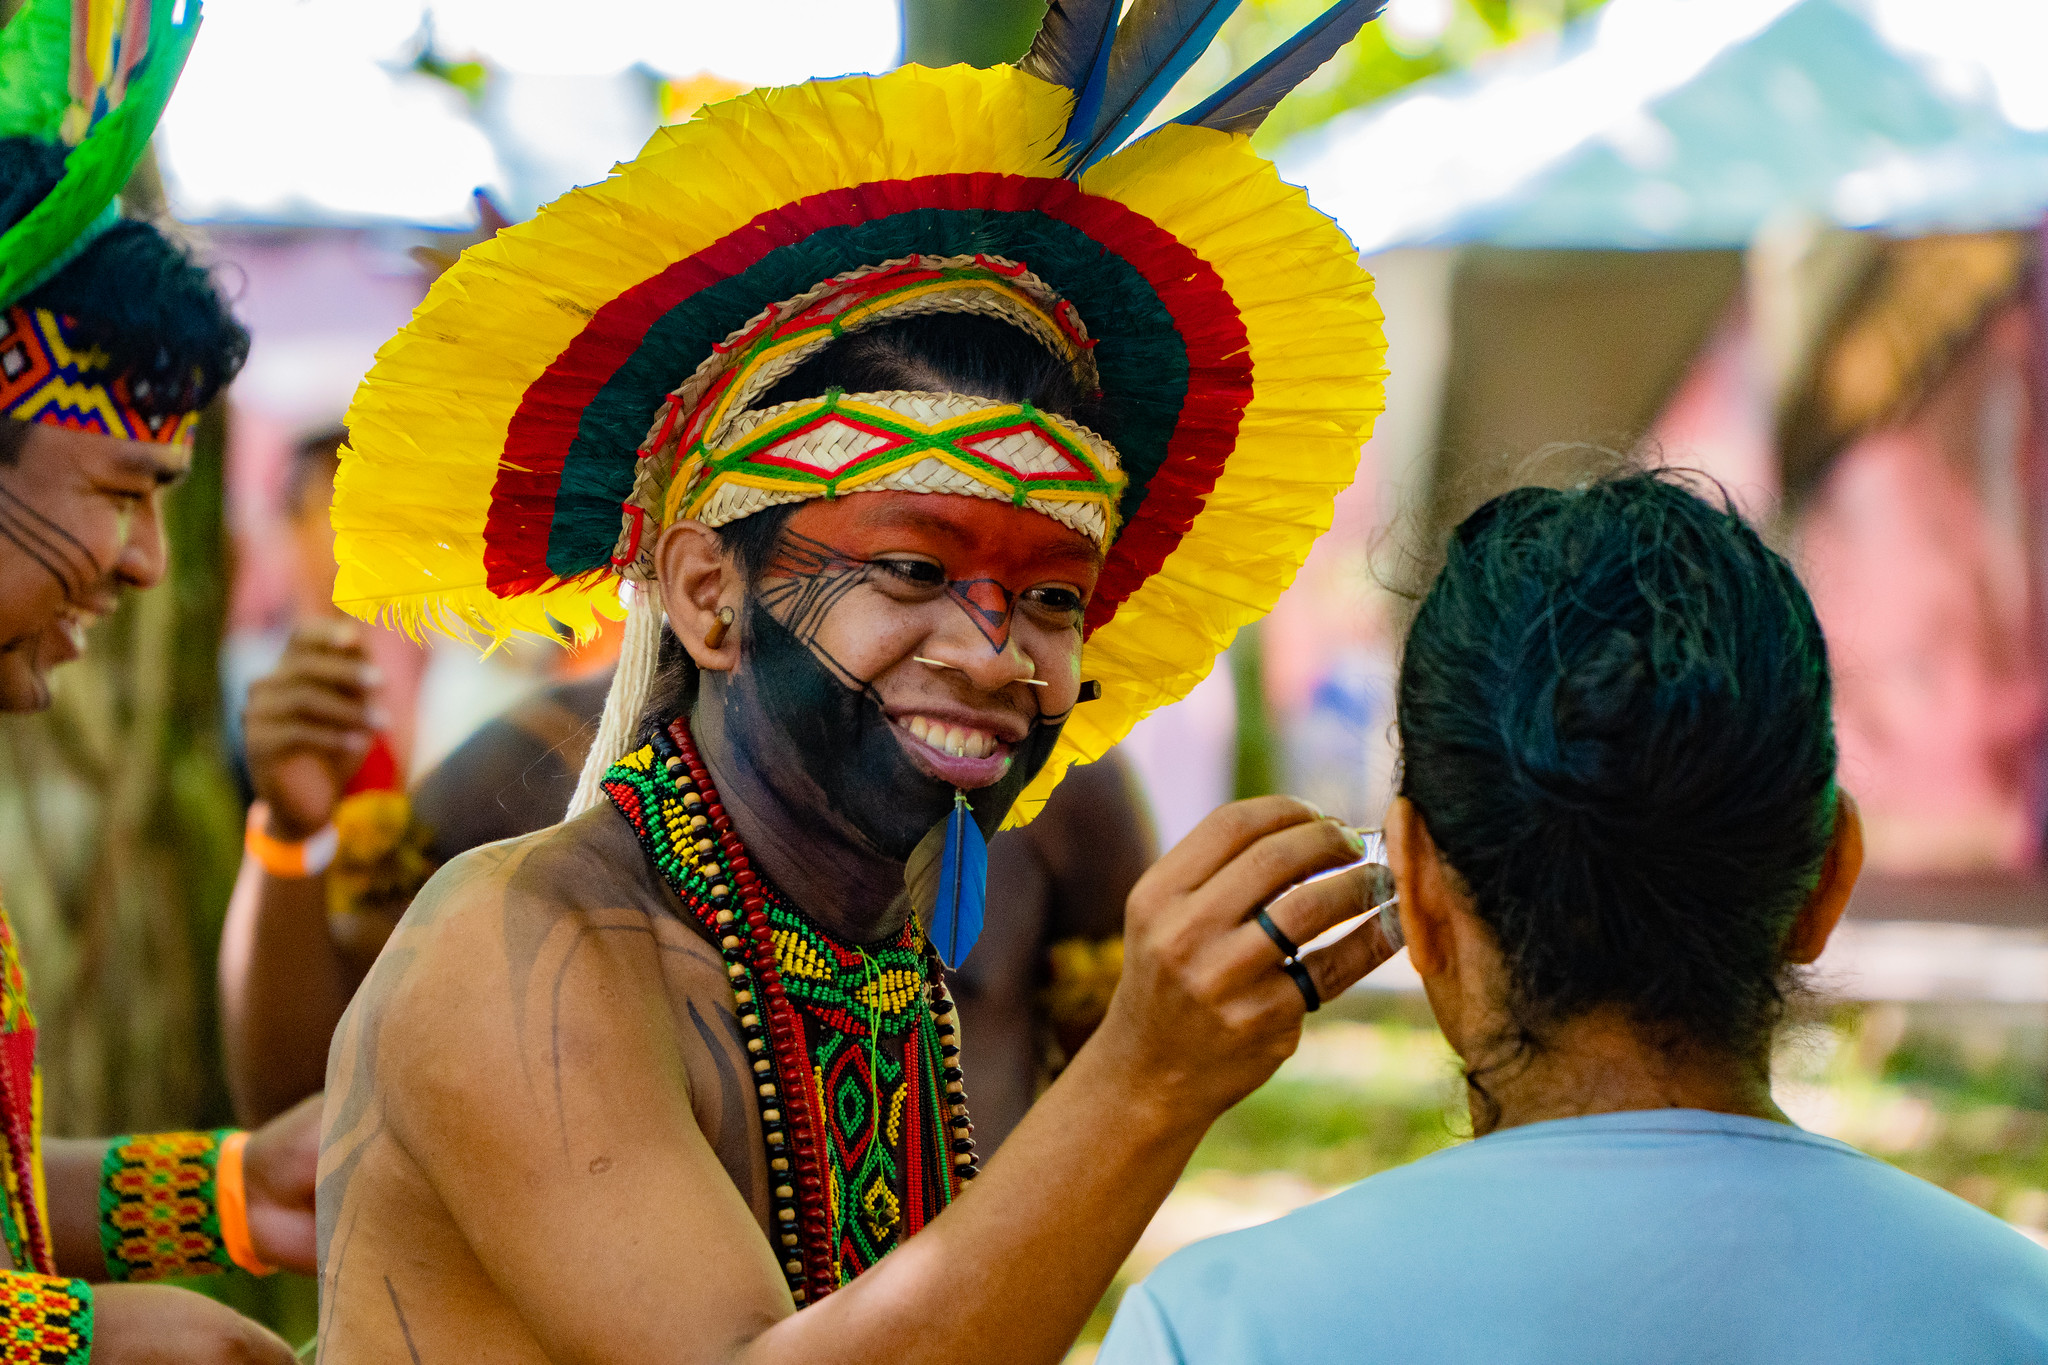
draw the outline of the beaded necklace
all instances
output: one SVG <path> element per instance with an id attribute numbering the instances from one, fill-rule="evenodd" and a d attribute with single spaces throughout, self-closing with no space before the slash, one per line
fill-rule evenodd
<path id="1" fill-rule="evenodd" d="M 857 1276 L 932 1219 L 978 1172 L 961 1071 L 955 1011 L 937 955 L 914 920 L 882 945 L 848 945 L 811 922 L 756 874 L 681 719 L 608 769 L 603 790 L 633 827 L 647 856 L 693 917 L 714 935 L 732 983 L 737 1016 L 755 1081 L 771 1184 L 770 1227 L 795 1302 L 813 1302 Z"/>

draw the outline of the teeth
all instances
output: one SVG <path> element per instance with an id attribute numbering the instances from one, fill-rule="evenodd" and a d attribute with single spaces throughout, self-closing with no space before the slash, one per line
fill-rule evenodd
<path id="1" fill-rule="evenodd" d="M 968 727 L 954 726 L 916 714 L 905 722 L 905 727 L 914 738 L 942 752 L 955 757 L 984 758 L 994 754 L 999 742 L 993 734 Z"/>

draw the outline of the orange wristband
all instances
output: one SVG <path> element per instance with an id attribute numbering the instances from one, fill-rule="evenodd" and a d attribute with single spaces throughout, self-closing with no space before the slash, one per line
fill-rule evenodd
<path id="1" fill-rule="evenodd" d="M 318 876 L 332 863 L 338 850 L 339 837 L 335 826 L 331 823 L 304 841 L 288 842 L 269 835 L 266 829 L 269 811 L 266 803 L 258 801 L 250 809 L 245 832 L 245 852 L 271 876 L 284 879 L 303 879 Z"/>
<path id="2" fill-rule="evenodd" d="M 255 1252 L 248 1228 L 248 1213 L 244 1171 L 244 1151 L 250 1135 L 245 1131 L 237 1131 L 225 1138 L 220 1145 L 215 1172 L 217 1209 L 224 1248 L 235 1265 L 257 1276 L 273 1274 L 276 1268 L 265 1263 Z"/>

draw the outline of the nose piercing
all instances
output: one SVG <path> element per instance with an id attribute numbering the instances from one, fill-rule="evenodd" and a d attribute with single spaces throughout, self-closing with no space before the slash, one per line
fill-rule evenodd
<path id="1" fill-rule="evenodd" d="M 935 668 L 957 670 L 957 666 L 938 660 L 922 656 L 912 656 L 913 660 Z M 1013 680 L 1034 686 L 1044 687 L 1050 685 L 1046 681 L 1027 677 Z"/>

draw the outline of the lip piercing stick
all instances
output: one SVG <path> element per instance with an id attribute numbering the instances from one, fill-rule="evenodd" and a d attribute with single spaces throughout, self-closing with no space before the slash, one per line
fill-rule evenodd
<path id="1" fill-rule="evenodd" d="M 932 667 L 942 669 L 957 669 L 957 666 L 938 660 L 922 656 L 913 656 L 913 661 L 925 664 Z M 1027 677 L 1014 680 L 1029 685 L 1043 687 L 1050 685 L 1047 681 Z"/>

